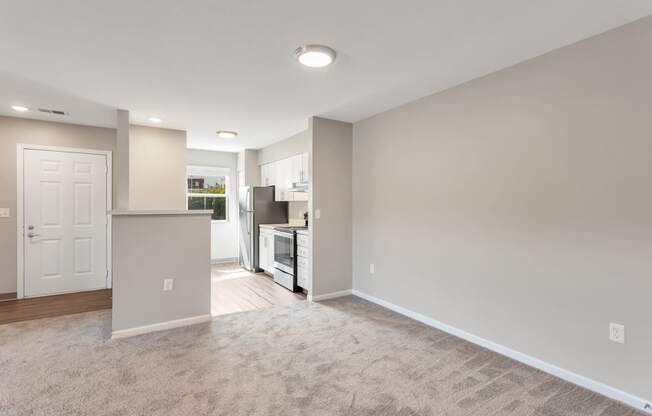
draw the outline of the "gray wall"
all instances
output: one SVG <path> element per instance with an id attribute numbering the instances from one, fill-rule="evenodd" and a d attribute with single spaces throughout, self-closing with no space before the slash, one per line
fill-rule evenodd
<path id="1" fill-rule="evenodd" d="M 254 149 L 245 149 L 237 154 L 238 185 L 238 187 L 251 186 L 256 186 L 260 185 L 260 170 L 258 167 L 258 150 Z"/>
<path id="2" fill-rule="evenodd" d="M 310 131 L 306 130 L 281 141 L 275 143 L 263 148 L 258 151 L 258 164 L 261 165 L 280 160 L 299 154 L 310 152 L 311 140 Z"/>
<path id="3" fill-rule="evenodd" d="M 321 211 L 321 219 L 311 217 L 312 227 L 312 295 L 317 296 L 352 289 L 352 260 L 351 256 L 352 234 L 352 184 L 351 180 L 352 158 L 352 124 L 315 117 L 311 121 L 312 148 L 311 197 L 309 213 L 317 209 Z"/>
<path id="4" fill-rule="evenodd" d="M 129 131 L 129 209 L 136 210 L 165 210 L 186 209 L 186 131 L 131 125 Z"/>
<path id="5" fill-rule="evenodd" d="M 116 150 L 113 156 L 113 165 L 114 169 L 113 182 L 116 197 L 114 203 L 114 208 L 119 209 L 126 210 L 130 208 L 130 136 L 129 111 L 118 109 L 116 112 Z"/>
<path id="6" fill-rule="evenodd" d="M 113 236 L 112 252 L 113 256 L 113 294 L 112 327 L 114 331 L 210 314 L 210 215 L 114 215 L 112 224 Z M 167 278 L 174 278 L 174 289 L 168 292 L 163 291 L 163 280 Z"/>
<path id="7" fill-rule="evenodd" d="M 226 152 L 187 149 L 187 165 L 208 166 L 226 168 L 230 170 L 228 188 L 228 216 L 226 222 L 216 221 L 211 221 L 211 260 L 217 261 L 238 258 L 237 226 L 238 220 L 237 167 L 237 154 Z"/>
<path id="8" fill-rule="evenodd" d="M 8 218 L 0 218 L 0 294 L 16 292 L 16 234 L 17 230 L 16 217 L 16 145 L 20 143 L 83 148 L 115 151 L 116 133 L 114 129 L 103 128 L 48 122 L 0 116 L 0 207 L 9 207 L 12 215 Z"/>
<path id="9" fill-rule="evenodd" d="M 652 17 L 640 21 L 354 124 L 353 158 L 354 288 L 566 369 L 647 399 L 652 398 L 652 141 Z M 608 341 L 608 322 L 625 324 L 628 341 L 624 346 Z M 376 274 L 369 275 L 369 263 L 376 263 Z"/>

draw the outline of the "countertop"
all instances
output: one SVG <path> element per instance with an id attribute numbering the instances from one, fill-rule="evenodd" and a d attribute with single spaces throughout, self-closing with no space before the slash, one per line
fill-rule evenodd
<path id="1" fill-rule="evenodd" d="M 262 228 L 273 229 L 277 227 L 287 227 L 290 225 L 287 223 L 283 224 L 259 224 L 259 227 Z"/>

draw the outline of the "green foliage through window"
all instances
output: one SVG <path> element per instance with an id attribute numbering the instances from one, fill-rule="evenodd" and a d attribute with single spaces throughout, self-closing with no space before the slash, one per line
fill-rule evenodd
<path id="1" fill-rule="evenodd" d="M 189 210 L 213 210 L 212 220 L 227 220 L 227 201 L 226 190 L 227 176 L 212 176 L 188 175 L 187 180 L 187 206 Z"/>
<path id="2" fill-rule="evenodd" d="M 226 220 L 226 198 L 221 197 L 188 196 L 188 210 L 213 210 L 212 219 L 215 220 Z"/>

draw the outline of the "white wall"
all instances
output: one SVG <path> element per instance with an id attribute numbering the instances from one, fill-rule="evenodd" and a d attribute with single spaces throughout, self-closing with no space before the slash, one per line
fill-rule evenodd
<path id="1" fill-rule="evenodd" d="M 189 149 L 187 151 L 187 165 L 218 167 L 229 169 L 228 198 L 228 217 L 226 222 L 216 221 L 211 221 L 211 260 L 216 261 L 235 259 L 238 257 L 237 248 L 238 244 L 237 240 L 238 236 L 237 231 L 238 215 L 237 182 L 237 154 L 235 153 Z"/>
<path id="2" fill-rule="evenodd" d="M 652 399 L 652 81 L 652 18 L 648 18 L 449 90 L 355 123 L 353 153 L 353 278 L 354 288 L 476 335 L 643 398 Z M 621 345 L 607 340 L 610 321 L 626 325 L 628 343 Z M 369 263 L 375 263 L 376 273 L 369 274 Z"/>

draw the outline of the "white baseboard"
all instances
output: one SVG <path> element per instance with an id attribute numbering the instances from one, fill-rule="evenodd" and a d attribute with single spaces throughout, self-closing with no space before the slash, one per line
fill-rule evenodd
<path id="1" fill-rule="evenodd" d="M 345 290 L 341 291 L 328 293 L 323 295 L 316 295 L 318 296 L 309 295 L 308 298 L 309 301 L 313 301 L 315 302 L 330 299 L 346 296 L 350 295 L 352 294 L 352 290 L 348 289 L 350 290 Z"/>
<path id="2" fill-rule="evenodd" d="M 211 264 L 218 264 L 231 263 L 235 263 L 239 260 L 238 259 L 237 257 L 234 257 L 230 258 L 225 258 L 211 259 Z"/>
<path id="3" fill-rule="evenodd" d="M 131 328 L 114 331 L 113 330 L 111 338 L 116 339 L 129 337 L 148 333 L 166 330 L 186 326 L 212 321 L 211 314 L 197 316 L 188 318 L 169 321 L 154 324 Z"/>
<path id="4" fill-rule="evenodd" d="M 351 294 L 384 307 L 400 314 L 468 341 L 538 369 L 567 381 L 626 404 L 642 411 L 652 414 L 652 403 L 649 401 L 604 384 L 530 356 L 472 334 L 408 309 L 353 289 Z"/>

